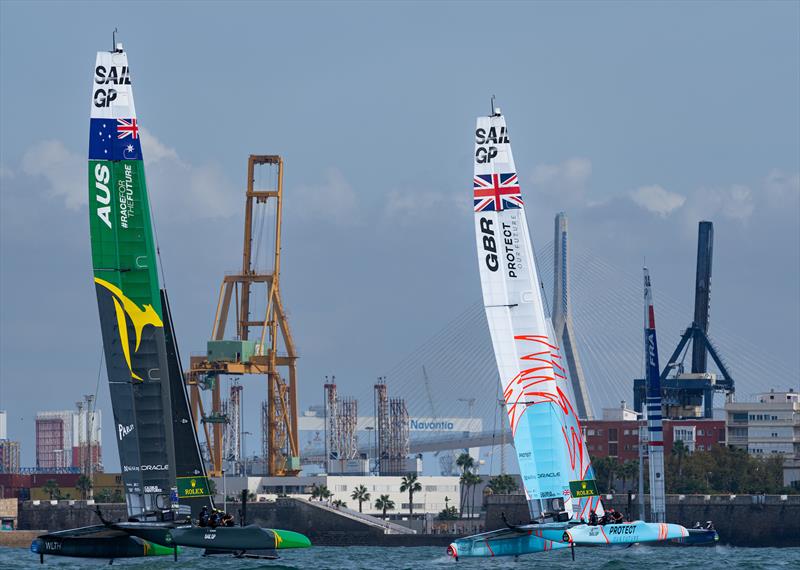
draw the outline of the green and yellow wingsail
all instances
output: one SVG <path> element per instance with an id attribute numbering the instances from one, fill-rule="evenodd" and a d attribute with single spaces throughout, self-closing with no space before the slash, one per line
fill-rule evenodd
<path id="1" fill-rule="evenodd" d="M 174 449 L 169 402 L 168 370 L 164 334 L 164 322 L 141 145 L 141 131 L 135 110 L 127 55 L 120 46 L 112 52 L 97 52 L 92 91 L 88 167 L 90 224 L 93 268 L 115 424 L 115 436 L 119 448 L 122 472 L 130 514 L 155 509 L 158 495 L 168 495 L 175 482 Z"/>

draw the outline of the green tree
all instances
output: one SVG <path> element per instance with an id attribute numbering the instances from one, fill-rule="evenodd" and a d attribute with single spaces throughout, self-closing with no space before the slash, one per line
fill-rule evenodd
<path id="1" fill-rule="evenodd" d="M 501 474 L 490 479 L 487 486 L 493 494 L 512 494 L 518 490 L 518 486 L 515 480 L 511 475 L 505 474 Z"/>
<path id="2" fill-rule="evenodd" d="M 437 520 L 457 520 L 459 517 L 458 510 L 453 506 L 451 506 L 441 510 L 437 516 Z"/>
<path id="3" fill-rule="evenodd" d="M 112 492 L 109 488 L 104 488 L 94 494 L 95 501 L 98 503 L 109 503 L 113 502 L 112 499 Z"/>
<path id="4" fill-rule="evenodd" d="M 414 473 L 410 473 L 402 478 L 400 489 L 401 492 L 408 492 L 409 496 L 409 512 L 410 518 L 413 518 L 413 494 L 422 490 L 422 487 L 418 480 L 418 476 Z"/>
<path id="5" fill-rule="evenodd" d="M 340 499 L 336 499 L 331 503 L 335 508 L 347 507 L 347 503 L 344 501 Z"/>
<path id="6" fill-rule="evenodd" d="M 78 479 L 75 486 L 80 491 L 82 500 L 87 500 L 89 493 L 93 486 L 90 478 L 84 474 L 81 474 Z"/>
<path id="7" fill-rule="evenodd" d="M 371 495 L 364 484 L 356 486 L 351 494 L 351 499 L 358 501 L 359 508 L 359 512 L 363 512 L 362 509 L 362 502 L 369 502 L 371 498 Z"/>
<path id="8" fill-rule="evenodd" d="M 376 500 L 374 505 L 376 509 L 378 509 L 382 511 L 383 518 L 386 518 L 386 514 L 387 510 L 392 510 L 396 507 L 394 501 L 390 499 L 389 495 L 385 494 L 381 496 Z"/>
<path id="9" fill-rule="evenodd" d="M 41 489 L 49 495 L 50 499 L 53 500 L 61 498 L 61 491 L 59 486 L 57 482 L 52 479 L 48 479 Z"/>
<path id="10" fill-rule="evenodd" d="M 111 501 L 113 503 L 124 503 L 125 501 L 124 495 L 120 489 L 115 489 L 112 496 Z"/>

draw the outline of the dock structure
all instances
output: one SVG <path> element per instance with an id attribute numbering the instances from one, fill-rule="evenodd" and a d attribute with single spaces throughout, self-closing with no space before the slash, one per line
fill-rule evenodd
<path id="1" fill-rule="evenodd" d="M 571 309 L 569 274 L 569 255 L 567 215 L 563 212 L 559 212 L 555 218 L 554 253 L 554 282 L 552 308 L 552 322 L 556 339 L 564 355 L 579 417 L 590 420 L 594 418 L 590 403 L 587 385 L 577 348 Z"/>

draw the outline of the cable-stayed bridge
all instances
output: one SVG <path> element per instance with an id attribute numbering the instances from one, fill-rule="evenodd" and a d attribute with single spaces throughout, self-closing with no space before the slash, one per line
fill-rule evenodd
<path id="1" fill-rule="evenodd" d="M 631 402 L 633 379 L 643 376 L 642 275 L 617 268 L 590 250 L 573 247 L 571 263 L 572 316 L 592 406 L 598 418 L 603 407 L 617 407 L 622 399 Z M 473 414 L 484 418 L 486 428 L 497 422 L 498 399 L 501 395 L 494 356 L 481 300 L 476 301 L 387 371 L 387 381 L 393 395 L 405 398 L 412 414 L 427 413 L 431 408 L 428 391 L 421 389 L 424 365 L 428 375 L 437 413 L 442 416 L 463 416 L 469 412 L 466 400 L 475 398 Z M 721 351 L 726 364 L 735 374 L 738 393 L 744 396 L 771 389 L 777 381 L 790 381 L 799 374 L 788 362 L 736 334 L 712 322 L 710 335 Z M 656 305 L 660 351 L 667 357 L 691 320 L 691 305 L 677 300 L 658 289 Z M 543 289 L 549 299 L 553 281 L 553 242 L 538 251 L 538 263 Z M 365 393 L 358 395 L 360 400 L 370 402 L 372 387 L 366 387 Z"/>
<path id="2" fill-rule="evenodd" d="M 392 396 L 405 398 L 410 415 L 432 414 L 441 417 L 463 417 L 469 415 L 483 419 L 484 432 L 466 435 L 411 436 L 409 452 L 414 453 L 494 445 L 502 443 L 499 400 L 501 396 L 500 384 L 482 302 L 477 300 L 387 371 L 386 380 Z M 641 273 L 620 269 L 590 250 L 572 245 L 570 267 L 571 307 L 575 336 L 595 417 L 602 417 L 602 408 L 618 407 L 622 399 L 632 404 L 633 379 L 643 377 L 643 315 Z M 720 350 L 726 367 L 735 375 L 737 393 L 743 398 L 797 379 L 798 373 L 789 362 L 712 321 L 709 335 Z M 657 289 L 656 306 L 660 351 L 664 359 L 671 353 L 692 318 L 691 303 L 678 300 Z M 537 252 L 537 262 L 546 299 L 552 296 L 554 248 L 551 242 Z M 372 386 L 364 386 L 355 396 L 364 404 L 373 400 Z M 368 442 L 364 441 L 359 450 L 366 454 Z M 722 396 L 717 396 L 716 406 L 722 406 Z M 367 405 L 362 408 L 366 416 L 371 411 Z M 511 444 L 510 433 L 503 440 Z"/>

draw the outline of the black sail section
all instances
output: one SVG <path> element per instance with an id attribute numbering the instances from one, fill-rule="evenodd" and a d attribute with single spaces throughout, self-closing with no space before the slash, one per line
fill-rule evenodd
<path id="1" fill-rule="evenodd" d="M 164 317 L 164 331 L 167 356 L 167 364 L 170 392 L 170 408 L 173 425 L 172 429 L 175 449 L 175 467 L 179 504 L 191 506 L 192 516 L 196 518 L 203 506 L 213 509 L 213 501 L 205 468 L 189 403 L 167 292 L 162 288 L 161 293 L 162 310 Z"/>
<path id="2" fill-rule="evenodd" d="M 122 474 L 129 516 L 137 516 L 168 505 L 169 491 L 175 478 L 172 457 L 172 426 L 166 420 L 169 412 L 164 403 L 168 398 L 169 385 L 161 379 L 163 371 L 167 370 L 163 327 L 144 327 L 140 332 L 139 348 L 130 357 L 130 368 L 123 347 L 124 339 L 134 339 L 137 332 L 134 323 L 121 312 L 118 297 L 105 286 L 97 282 L 96 289 L 113 413 Z M 135 380 L 133 374 L 143 380 Z M 125 332 L 121 334 L 121 326 Z"/>

